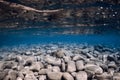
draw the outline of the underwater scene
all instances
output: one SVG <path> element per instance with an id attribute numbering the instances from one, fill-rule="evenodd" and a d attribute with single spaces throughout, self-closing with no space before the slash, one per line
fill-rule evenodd
<path id="1" fill-rule="evenodd" d="M 0 80 L 120 80 L 120 0 L 0 0 Z"/>

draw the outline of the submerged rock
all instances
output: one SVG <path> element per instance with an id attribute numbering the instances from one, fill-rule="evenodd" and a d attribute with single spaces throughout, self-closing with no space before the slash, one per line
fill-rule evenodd
<path id="1" fill-rule="evenodd" d="M 76 62 L 76 67 L 78 71 L 81 70 L 85 69 L 84 68 L 84 62 L 81 60 L 80 60 Z"/>
<path id="2" fill-rule="evenodd" d="M 60 58 L 64 56 L 65 54 L 65 50 L 63 49 L 61 49 L 56 52 L 56 56 Z"/>
<path id="3" fill-rule="evenodd" d="M 112 75 L 111 75 L 106 72 L 104 72 L 104 73 L 99 75 L 95 75 L 96 79 L 99 80 L 106 80 L 104 79 L 111 80 L 112 79 Z"/>
<path id="4" fill-rule="evenodd" d="M 46 75 L 40 75 L 39 78 L 39 80 L 47 80 L 47 79 Z"/>
<path id="5" fill-rule="evenodd" d="M 47 75 L 50 80 L 61 80 L 62 77 L 62 73 L 60 72 L 47 72 Z"/>
<path id="6" fill-rule="evenodd" d="M 116 73 L 114 73 L 113 78 L 113 80 L 120 80 L 120 72 Z"/>
<path id="7" fill-rule="evenodd" d="M 81 71 L 77 73 L 75 78 L 77 79 L 75 80 L 87 80 L 87 76 L 88 77 L 86 72 L 82 71 Z"/>
<path id="8" fill-rule="evenodd" d="M 63 79 L 66 80 L 74 80 L 74 79 L 70 73 L 65 72 L 64 74 L 63 72 Z"/>
<path id="9" fill-rule="evenodd" d="M 61 64 L 61 60 L 59 59 L 55 59 L 55 58 L 50 56 L 46 56 L 45 60 L 46 62 L 55 66 L 60 66 Z"/>
<path id="10" fill-rule="evenodd" d="M 92 74 L 102 74 L 103 73 L 103 69 L 99 66 L 92 64 L 88 64 L 86 65 L 85 66 L 85 71 Z"/>
<path id="11" fill-rule="evenodd" d="M 35 62 L 30 66 L 30 70 L 34 71 L 38 71 L 37 72 L 42 68 L 43 68 L 43 64 L 40 62 Z"/>
<path id="12" fill-rule="evenodd" d="M 69 61 L 67 64 L 67 72 L 72 72 L 76 71 L 76 66 L 74 61 Z"/>

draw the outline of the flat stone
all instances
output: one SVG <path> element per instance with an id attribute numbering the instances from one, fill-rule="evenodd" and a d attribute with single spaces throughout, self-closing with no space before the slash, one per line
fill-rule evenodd
<path id="1" fill-rule="evenodd" d="M 69 61 L 67 64 L 67 72 L 72 72 L 76 71 L 76 66 L 74 61 Z"/>
<path id="2" fill-rule="evenodd" d="M 39 80 L 47 80 L 47 79 L 46 75 L 40 75 L 39 78 Z"/>
<path id="3" fill-rule="evenodd" d="M 18 72 L 17 77 L 18 75 L 18 78 L 24 79 L 24 74 L 23 76 L 22 72 Z"/>
<path id="4" fill-rule="evenodd" d="M 24 66 L 30 66 L 34 63 L 32 62 L 35 62 L 35 58 L 36 57 L 32 56 L 27 57 L 29 56 L 23 56 L 24 58 Z"/>
<path id="5" fill-rule="evenodd" d="M 103 73 L 103 69 L 99 66 L 92 64 L 88 64 L 86 65 L 85 66 L 85 71 L 92 74 L 102 74 Z"/>
<path id="6" fill-rule="evenodd" d="M 50 80 L 61 80 L 62 77 L 62 73 L 60 72 L 47 72 L 47 75 Z"/>
<path id="7" fill-rule="evenodd" d="M 72 72 L 71 74 L 74 78 L 76 76 L 77 72 Z"/>
<path id="8" fill-rule="evenodd" d="M 19 62 L 19 64 L 23 62 L 23 60 L 22 56 L 18 55 L 17 55 L 15 59 L 16 62 Z"/>
<path id="9" fill-rule="evenodd" d="M 16 80 L 17 78 L 17 72 L 12 70 L 11 69 L 8 73 L 8 75 L 3 79 L 6 80 Z"/>
<path id="10" fill-rule="evenodd" d="M 60 68 L 57 66 L 53 66 L 52 69 L 53 72 L 60 72 Z"/>
<path id="11" fill-rule="evenodd" d="M 46 69 L 42 69 L 40 70 L 39 70 L 38 74 L 41 75 L 46 75 L 48 71 L 49 72 L 52 70 Z"/>
<path id="12" fill-rule="evenodd" d="M 114 73 L 113 76 L 113 80 L 120 80 L 120 72 L 116 73 Z"/>
<path id="13" fill-rule="evenodd" d="M 56 56 L 60 58 L 64 56 L 65 52 L 65 50 L 63 49 L 61 49 L 56 52 Z"/>
<path id="14" fill-rule="evenodd" d="M 65 62 L 62 62 L 61 67 L 61 69 L 64 73 L 66 71 L 66 67 Z"/>
<path id="15" fill-rule="evenodd" d="M 82 58 L 78 55 L 76 55 L 73 57 L 73 61 L 76 61 L 81 59 Z"/>
<path id="16" fill-rule="evenodd" d="M 88 77 L 86 72 L 85 71 L 81 71 L 77 73 L 75 79 L 78 80 L 87 80 L 87 76 Z"/>
<path id="17" fill-rule="evenodd" d="M 64 56 L 63 58 L 65 63 L 66 61 L 66 63 L 70 61 L 71 61 L 71 57 L 69 56 Z"/>
<path id="18" fill-rule="evenodd" d="M 3 80 L 6 76 L 8 72 L 4 71 L 0 71 L 0 80 Z"/>
<path id="19" fill-rule="evenodd" d="M 15 80 L 24 80 L 20 77 L 16 77 L 18 78 Z"/>
<path id="20" fill-rule="evenodd" d="M 37 72 L 42 68 L 43 68 L 43 64 L 40 62 L 35 62 L 30 66 L 30 70 L 34 71 L 38 71 Z"/>
<path id="21" fill-rule="evenodd" d="M 35 77 L 33 72 L 30 72 L 26 74 L 24 80 L 37 80 L 37 78 Z"/>
<path id="22" fill-rule="evenodd" d="M 50 56 L 46 56 L 45 61 L 50 64 L 56 66 L 61 66 L 61 60 L 59 59 L 55 59 L 54 57 Z"/>
<path id="23" fill-rule="evenodd" d="M 116 63 L 113 61 L 112 61 L 108 64 L 108 68 L 112 68 L 116 69 L 117 67 Z"/>
<path id="24" fill-rule="evenodd" d="M 64 73 L 63 74 L 63 79 L 66 80 L 74 80 L 74 78 L 70 75 L 72 74 L 66 72 Z"/>
<path id="25" fill-rule="evenodd" d="M 4 62 L 4 63 L 1 68 L 4 69 L 11 69 L 15 66 L 17 66 L 17 63 L 13 61 L 8 61 Z"/>
<path id="26" fill-rule="evenodd" d="M 78 71 L 81 70 L 85 69 L 84 68 L 84 62 L 81 60 L 80 60 L 76 62 L 76 67 Z"/>
<path id="27" fill-rule="evenodd" d="M 28 51 L 24 54 L 26 55 L 29 56 L 27 55 L 32 55 L 32 52 Z"/>
<path id="28" fill-rule="evenodd" d="M 103 80 L 107 79 L 110 80 L 112 77 L 113 76 L 105 72 L 104 73 L 99 75 L 95 75 L 96 79 L 99 80 Z"/>

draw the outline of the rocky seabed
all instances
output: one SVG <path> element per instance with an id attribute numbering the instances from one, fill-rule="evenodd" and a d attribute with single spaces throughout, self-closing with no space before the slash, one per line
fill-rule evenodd
<path id="1" fill-rule="evenodd" d="M 2 51 L 1 49 L 0 64 L 0 80 L 120 80 L 120 51 L 118 50 L 113 49 L 104 47 L 99 45 L 98 46 L 94 46 L 76 45 L 59 45 L 51 44 L 49 45 L 45 45 L 28 48 L 12 48 L 11 51 Z"/>

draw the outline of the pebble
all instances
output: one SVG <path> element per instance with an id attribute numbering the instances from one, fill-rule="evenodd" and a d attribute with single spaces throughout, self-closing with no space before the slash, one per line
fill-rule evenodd
<path id="1" fill-rule="evenodd" d="M 120 80 L 120 72 L 116 73 L 114 73 L 113 78 L 113 80 Z"/>
<path id="2" fill-rule="evenodd" d="M 60 66 L 61 64 L 61 60 L 60 59 L 56 59 L 53 57 L 49 56 L 48 55 L 45 59 L 46 62 L 55 66 Z"/>
<path id="3" fill-rule="evenodd" d="M 62 58 L 65 54 L 65 50 L 63 49 L 61 49 L 57 51 L 56 54 L 57 57 Z"/>
<path id="4" fill-rule="evenodd" d="M 47 75 L 50 80 L 61 80 L 62 77 L 62 73 L 60 72 L 47 72 Z"/>
<path id="5" fill-rule="evenodd" d="M 76 71 L 76 66 L 74 61 L 69 61 L 67 64 L 67 72 L 72 72 Z"/>
<path id="6" fill-rule="evenodd" d="M 63 74 L 63 79 L 66 80 L 74 80 L 74 78 L 70 75 L 72 74 L 66 72 L 64 73 Z"/>
<path id="7" fill-rule="evenodd" d="M 92 64 L 86 64 L 85 67 L 85 71 L 90 73 L 93 74 L 102 74 L 103 73 L 103 69 L 99 66 Z"/>
<path id="8" fill-rule="evenodd" d="M 4 59 L 0 59 L 0 80 L 120 80 L 120 75 L 119 70 L 120 72 L 119 63 L 119 59 L 118 54 L 119 56 L 119 52 L 118 50 L 116 54 L 111 54 L 115 51 L 107 51 L 103 48 L 105 47 L 99 47 L 99 49 L 96 49 L 96 46 L 85 46 L 81 48 L 77 46 L 80 46 L 78 45 L 71 45 L 71 46 L 63 44 L 59 44 L 60 46 L 51 47 L 55 45 L 50 44 L 52 45 L 44 45 L 30 48 L 23 49 L 23 51 L 19 50 L 19 49 L 15 48 L 16 51 L 14 52 L 6 52 L 7 56 L 2 58 Z M 13 49 L 12 49 L 10 50 L 15 50 Z M 101 52 L 104 51 L 106 52 Z"/>
<path id="9" fill-rule="evenodd" d="M 84 62 L 81 60 L 77 61 L 76 62 L 76 67 L 78 71 L 85 69 L 84 68 Z"/>
<path id="10" fill-rule="evenodd" d="M 76 77 L 76 80 L 87 80 L 87 73 L 84 71 L 79 71 L 76 75 L 75 79 Z"/>

